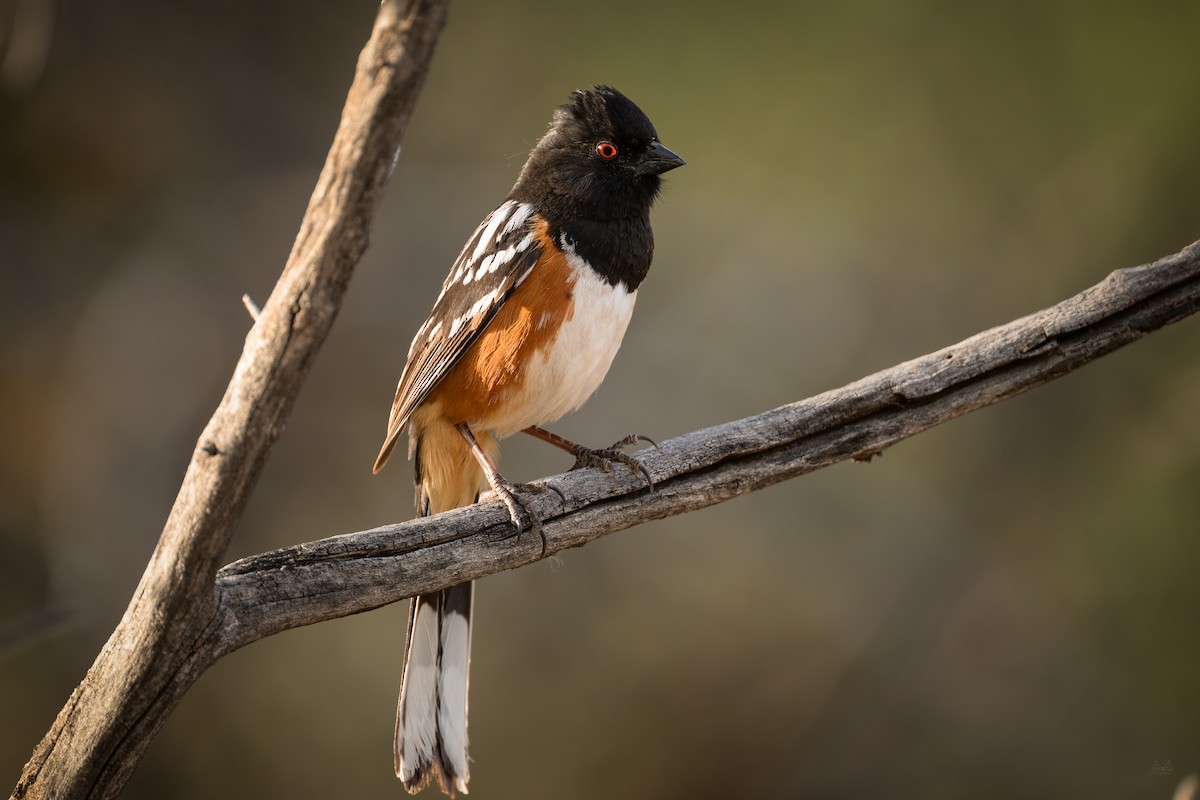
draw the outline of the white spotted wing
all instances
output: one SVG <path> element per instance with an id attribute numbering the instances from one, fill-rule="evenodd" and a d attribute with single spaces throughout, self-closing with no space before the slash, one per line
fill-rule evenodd
<path id="1" fill-rule="evenodd" d="M 392 408 L 385 444 L 375 465 L 375 471 L 382 467 L 412 412 L 455 364 L 512 292 L 529 274 L 537 262 L 541 247 L 535 236 L 533 210 L 531 205 L 510 200 L 505 202 L 486 217 L 467 242 L 450 271 L 432 311 L 413 339 Z"/>

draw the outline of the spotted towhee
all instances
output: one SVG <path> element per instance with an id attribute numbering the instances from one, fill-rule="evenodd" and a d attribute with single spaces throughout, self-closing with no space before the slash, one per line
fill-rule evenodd
<path id="1" fill-rule="evenodd" d="M 539 526 L 530 504 L 497 472 L 498 441 L 522 430 L 574 454 L 578 463 L 608 466 L 611 459 L 639 465 L 617 449 L 636 440 L 633 436 L 604 451 L 589 450 L 540 428 L 579 407 L 601 383 L 619 347 L 654 250 L 648 212 L 661 187 L 661 174 L 685 162 L 660 143 L 652 123 L 632 101 L 608 86 L 574 92 L 570 102 L 557 109 L 548 132 L 536 144 L 506 200 L 482 221 L 456 260 L 428 319 L 415 335 L 396 394 L 383 447 L 373 469 L 383 467 L 407 424 L 415 466 L 417 512 L 426 516 L 473 503 L 488 485 L 504 501 L 519 532 L 522 509 Z M 466 583 L 412 600 L 395 734 L 395 769 L 408 791 L 417 792 L 434 776 L 445 793 L 468 792 L 466 713 L 473 585 Z"/>

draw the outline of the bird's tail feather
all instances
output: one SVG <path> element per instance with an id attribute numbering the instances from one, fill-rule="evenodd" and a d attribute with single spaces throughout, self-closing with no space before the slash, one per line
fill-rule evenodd
<path id="1" fill-rule="evenodd" d="M 473 583 L 469 582 L 437 592 L 414 598 L 410 609 L 404 668 L 395 729 L 395 768 L 406 789 L 414 793 L 434 778 L 445 793 L 454 798 L 456 792 L 467 793 L 469 776 L 468 758 L 467 715 Z"/>
<path id="2" fill-rule="evenodd" d="M 412 599 L 408 621 L 404 666 L 395 731 L 395 772 L 412 794 L 434 779 L 448 796 L 468 792 L 467 715 L 473 595 L 473 583 L 468 582 Z M 467 504 L 478 496 L 484 477 L 455 430 L 452 438 L 423 436 L 414 447 L 417 470 L 417 511 L 423 516 Z"/>

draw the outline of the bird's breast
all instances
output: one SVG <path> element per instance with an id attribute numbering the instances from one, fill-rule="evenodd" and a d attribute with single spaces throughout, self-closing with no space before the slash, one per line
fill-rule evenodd
<path id="1" fill-rule="evenodd" d="M 478 432 L 488 431 L 502 438 L 534 425 L 548 424 L 582 405 L 602 382 L 618 350 L 632 314 L 637 292 L 620 283 L 610 283 L 570 246 L 555 247 L 544 225 L 538 232 L 543 254 L 529 276 L 513 290 L 470 348 L 429 395 L 413 418 L 432 416 L 465 423 Z"/>
<path id="2" fill-rule="evenodd" d="M 633 312 L 636 294 L 620 284 L 610 285 L 578 256 L 567 252 L 565 260 L 570 271 L 567 277 L 570 295 L 569 314 L 542 313 L 533 319 L 529 340 L 542 340 L 526 354 L 519 378 L 493 396 L 487 419 L 476 420 L 477 425 L 493 431 L 502 438 L 534 425 L 549 424 L 582 405 L 600 385 L 614 360 Z"/>

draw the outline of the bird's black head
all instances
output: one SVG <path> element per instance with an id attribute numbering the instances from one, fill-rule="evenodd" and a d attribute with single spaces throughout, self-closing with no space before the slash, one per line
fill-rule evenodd
<path id="1" fill-rule="evenodd" d="M 574 92 L 570 102 L 557 108 L 551 126 L 533 150 L 510 196 L 514 199 L 530 202 L 548 218 L 567 216 L 597 221 L 637 218 L 647 219 L 650 207 L 661 188 L 661 174 L 686 162 L 661 144 L 652 123 L 634 103 L 618 91 L 605 85 Z"/>

